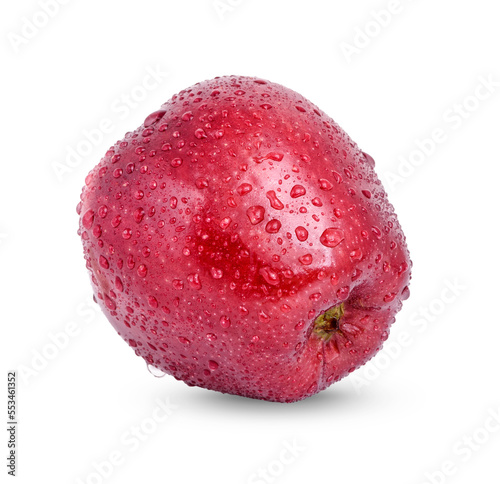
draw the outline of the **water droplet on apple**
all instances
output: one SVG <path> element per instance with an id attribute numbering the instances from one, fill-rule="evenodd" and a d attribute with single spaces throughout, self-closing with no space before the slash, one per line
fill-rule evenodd
<path id="1" fill-rule="evenodd" d="M 215 279 L 221 279 L 223 276 L 223 271 L 220 269 L 213 267 L 210 270 L 211 276 Z"/>
<path id="2" fill-rule="evenodd" d="M 312 263 L 313 259 L 312 255 L 311 254 L 307 254 L 300 257 L 299 258 L 299 262 L 304 265 L 309 265 Z"/>
<path id="3" fill-rule="evenodd" d="M 217 336 L 213 333 L 207 333 L 206 336 L 207 340 L 211 342 L 213 342 L 217 340 Z"/>
<path id="4" fill-rule="evenodd" d="M 349 293 L 349 287 L 347 286 L 345 286 L 337 290 L 336 294 L 338 299 L 341 301 L 345 300 L 347 297 Z"/>
<path id="5" fill-rule="evenodd" d="M 269 152 L 265 157 L 266 160 L 281 161 L 283 160 L 284 156 L 284 154 L 283 153 L 273 152 Z"/>
<path id="6" fill-rule="evenodd" d="M 208 364 L 209 368 L 212 370 L 217 370 L 219 368 L 219 364 L 216 361 L 210 360 Z"/>
<path id="7" fill-rule="evenodd" d="M 82 219 L 82 224 L 84 227 L 85 228 L 89 230 L 92 226 L 94 222 L 94 211 L 92 210 L 88 210 L 84 215 Z"/>
<path id="8" fill-rule="evenodd" d="M 143 219 L 145 215 L 145 210 L 141 207 L 134 211 L 134 219 L 136 223 L 140 223 Z"/>
<path id="9" fill-rule="evenodd" d="M 251 192 L 253 188 L 251 184 L 247 183 L 242 183 L 237 189 L 238 194 L 241 196 L 245 195 Z"/>
<path id="10" fill-rule="evenodd" d="M 271 319 L 271 318 L 268 314 L 261 310 L 259 313 L 259 320 L 263 323 L 268 323 Z"/>
<path id="11" fill-rule="evenodd" d="M 232 221 L 233 220 L 229 217 L 226 217 L 222 219 L 219 225 L 223 230 L 227 229 L 230 225 Z"/>
<path id="12" fill-rule="evenodd" d="M 279 284 L 280 281 L 279 274 L 271 268 L 269 267 L 264 267 L 259 270 L 259 272 L 264 279 L 267 283 L 274 286 Z"/>
<path id="13" fill-rule="evenodd" d="M 301 185 L 296 185 L 291 189 L 290 194 L 290 196 L 293 198 L 297 198 L 302 196 L 305 195 L 306 191 L 306 189 Z"/>
<path id="14" fill-rule="evenodd" d="M 187 279 L 191 287 L 197 290 L 200 290 L 202 286 L 199 276 L 199 274 L 195 273 L 187 275 Z"/>
<path id="15" fill-rule="evenodd" d="M 101 255 L 99 258 L 99 265 L 103 268 L 105 269 L 109 269 L 109 262 L 105 257 Z"/>
<path id="16" fill-rule="evenodd" d="M 115 287 L 119 292 L 123 292 L 124 288 L 123 284 L 120 278 L 117 276 L 115 279 Z"/>
<path id="17" fill-rule="evenodd" d="M 344 233 L 341 229 L 333 228 L 328 228 L 324 231 L 320 237 L 320 241 L 324 246 L 332 248 L 340 244 L 344 239 Z"/>
<path id="18" fill-rule="evenodd" d="M 153 125 L 155 124 L 162 119 L 166 112 L 167 111 L 161 110 L 160 110 L 150 114 L 145 120 L 143 124 L 144 124 L 144 127 L 148 127 Z"/>
<path id="19" fill-rule="evenodd" d="M 363 154 L 368 164 L 373 167 L 374 165 L 375 167 L 375 162 L 373 158 L 368 154 L 363 152 Z"/>
<path id="20" fill-rule="evenodd" d="M 219 322 L 221 326 L 221 327 L 226 328 L 226 329 L 230 327 L 231 323 L 229 318 L 226 316 L 221 316 Z"/>
<path id="21" fill-rule="evenodd" d="M 360 328 L 356 325 L 349 323 L 343 323 L 341 327 L 342 331 L 344 331 L 355 336 L 362 332 L 361 328 Z"/>
<path id="22" fill-rule="evenodd" d="M 101 218 L 105 218 L 107 216 L 108 212 L 108 208 L 106 205 L 102 205 L 98 210 L 98 214 Z"/>
<path id="23" fill-rule="evenodd" d="M 271 190 L 266 193 L 266 195 L 270 202 L 272 208 L 279 210 L 282 210 L 284 207 L 283 203 L 277 198 L 275 191 Z"/>
<path id="24" fill-rule="evenodd" d="M 331 190 L 333 188 L 333 184 L 327 179 L 319 179 L 320 189 L 327 191 Z"/>
<path id="25" fill-rule="evenodd" d="M 172 282 L 173 287 L 178 290 L 182 290 L 184 287 L 184 282 L 178 279 L 174 279 Z"/>
<path id="26" fill-rule="evenodd" d="M 356 268 L 353 273 L 351 277 L 351 280 L 354 281 L 358 279 L 361 276 L 362 272 L 361 270 Z"/>
<path id="27" fill-rule="evenodd" d="M 312 384 L 311 384 L 307 391 L 307 393 L 315 393 L 317 391 L 318 385 L 316 382 Z"/>
<path id="28" fill-rule="evenodd" d="M 182 344 L 186 345 L 190 344 L 190 340 L 185 337 L 181 336 L 179 338 L 178 336 L 178 341 Z"/>
<path id="29" fill-rule="evenodd" d="M 278 233 L 281 227 L 281 222 L 276 219 L 273 219 L 267 223 L 265 228 L 266 232 L 273 234 Z"/>
<path id="30" fill-rule="evenodd" d="M 111 310 L 115 310 L 116 309 L 116 305 L 114 301 L 107 295 L 105 295 L 104 298 L 105 303 L 106 307 Z"/>
<path id="31" fill-rule="evenodd" d="M 144 278 L 147 274 L 147 269 L 146 265 L 142 264 L 138 267 L 137 272 L 138 276 Z"/>
<path id="32" fill-rule="evenodd" d="M 203 177 L 198 177 L 200 178 L 196 179 L 195 184 L 198 189 L 204 189 L 208 187 L 209 185 L 209 183 L 207 179 Z"/>
<path id="33" fill-rule="evenodd" d="M 111 224 L 113 228 L 117 228 L 120 224 L 122 219 L 120 215 L 116 215 L 111 221 Z"/>
<path id="34" fill-rule="evenodd" d="M 298 240 L 302 242 L 307 240 L 309 234 L 306 228 L 300 226 L 295 229 L 295 233 L 297 237 Z"/>
<path id="35" fill-rule="evenodd" d="M 264 207 L 260 206 L 253 206 L 249 207 L 246 213 L 252 225 L 255 225 L 261 223 L 264 218 L 265 211 Z"/>
<path id="36" fill-rule="evenodd" d="M 157 378 L 161 378 L 165 376 L 167 374 L 161 370 L 150 364 L 147 364 L 148 371 L 155 377 Z"/>
<path id="37" fill-rule="evenodd" d="M 199 128 L 195 130 L 194 134 L 197 139 L 202 139 L 207 138 L 207 134 L 206 133 L 202 128 Z"/>

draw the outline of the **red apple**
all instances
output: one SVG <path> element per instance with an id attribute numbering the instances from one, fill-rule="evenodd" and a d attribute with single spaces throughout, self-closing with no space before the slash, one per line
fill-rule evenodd
<path id="1" fill-rule="evenodd" d="M 381 348 L 403 300 L 409 297 L 410 261 L 405 239 L 391 204 L 374 170 L 374 160 L 362 151 L 332 119 L 302 96 L 280 85 L 251 77 L 227 76 L 203 82 L 181 92 L 148 117 L 140 127 L 110 149 L 86 179 L 78 209 L 84 252 L 97 302 L 120 335 L 149 364 L 191 385 L 243 396 L 281 402 L 292 402 L 316 394 L 364 364 Z"/>

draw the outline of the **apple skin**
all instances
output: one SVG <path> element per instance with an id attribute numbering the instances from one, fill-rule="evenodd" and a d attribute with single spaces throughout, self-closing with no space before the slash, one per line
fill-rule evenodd
<path id="1" fill-rule="evenodd" d="M 175 95 L 137 129 L 111 148 L 87 177 L 77 210 L 80 215 L 80 234 L 96 300 L 118 333 L 147 363 L 191 385 L 242 396 L 280 402 L 292 402 L 309 397 L 354 371 L 380 350 L 408 292 L 411 264 L 404 236 L 393 209 L 374 170 L 374 163 L 331 118 L 302 96 L 282 86 L 256 78 L 229 76 L 202 82 Z"/>

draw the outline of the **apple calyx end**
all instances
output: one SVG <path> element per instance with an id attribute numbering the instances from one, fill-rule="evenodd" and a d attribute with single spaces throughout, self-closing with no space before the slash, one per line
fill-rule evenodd
<path id="1" fill-rule="evenodd" d="M 317 317 L 314 323 L 313 332 L 320 338 L 326 342 L 330 340 L 333 335 L 337 333 L 341 333 L 340 326 L 340 321 L 344 314 L 344 303 L 332 307 Z"/>

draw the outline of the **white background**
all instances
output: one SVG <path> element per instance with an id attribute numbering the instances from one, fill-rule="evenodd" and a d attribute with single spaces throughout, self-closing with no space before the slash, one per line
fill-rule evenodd
<path id="1" fill-rule="evenodd" d="M 366 0 L 306 1 L 220 0 L 217 9 L 212 0 L 81 1 L 51 2 L 50 17 L 36 0 L 3 2 L 0 24 L 2 33 L 0 219 L 2 355 L 2 418 L 6 421 L 6 371 L 18 370 L 18 483 L 231 483 L 376 482 L 392 484 L 499 482 L 500 420 L 500 321 L 498 307 L 500 69 L 497 1 Z M 199 81 L 226 74 L 255 75 L 299 91 L 333 117 L 365 151 L 371 154 L 405 231 L 414 266 L 410 300 L 406 301 L 384 350 L 365 367 L 315 397 L 290 405 L 250 400 L 189 387 L 169 377 L 156 379 L 118 336 L 93 302 L 77 230 L 76 208 L 84 178 L 108 148 L 176 92 Z M 2 481 L 6 474 L 7 432 L 2 432 Z M 159 72 L 157 81 L 141 86 L 151 69 Z M 87 152 L 68 163 L 68 152 L 79 149 Z M 106 462 L 111 454 L 120 457 L 112 470 Z M 133 440 L 138 426 L 144 441 Z M 134 106 L 127 108 L 123 96 L 129 96 Z"/>

